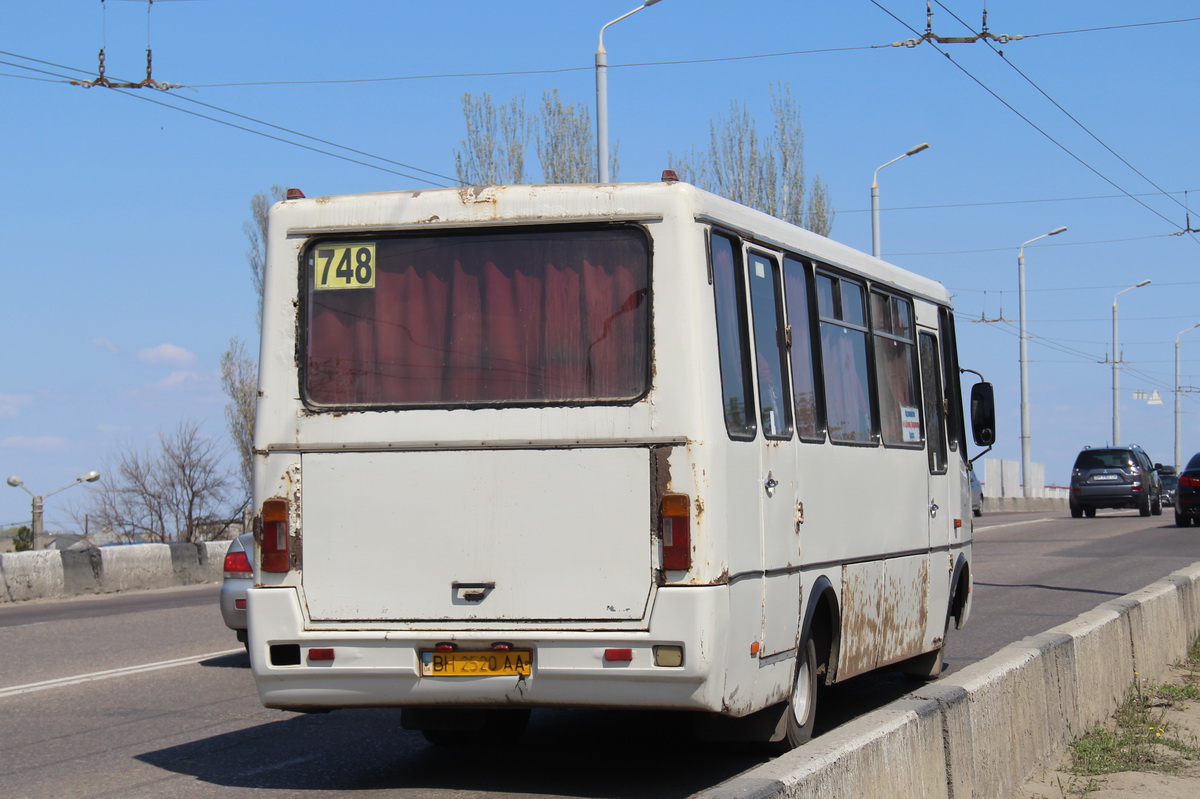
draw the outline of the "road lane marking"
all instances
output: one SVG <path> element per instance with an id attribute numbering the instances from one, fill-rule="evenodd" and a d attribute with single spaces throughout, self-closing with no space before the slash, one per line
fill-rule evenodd
<path id="1" fill-rule="evenodd" d="M 975 528 L 980 531 L 987 531 L 1004 528 L 1045 522 L 1054 521 L 1056 517 L 1048 517 L 1038 519 L 1026 520 L 1014 522 L 984 526 L 976 525 Z"/>
<path id="2" fill-rule="evenodd" d="M 33 693 L 54 688 L 160 670 L 197 663 L 208 659 L 245 652 L 243 648 L 237 648 L 182 658 L 101 671 L 44 681 L 14 686 L 0 690 L 0 698 Z"/>

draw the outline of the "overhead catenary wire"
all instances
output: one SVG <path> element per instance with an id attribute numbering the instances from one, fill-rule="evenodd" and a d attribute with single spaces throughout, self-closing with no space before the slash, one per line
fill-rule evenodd
<path id="1" fill-rule="evenodd" d="M 985 41 L 986 45 L 1023 79 L 1056 108 L 1108 152 L 1161 194 L 1174 202 L 1190 215 L 1190 210 L 1185 202 L 1180 201 L 1137 168 L 1099 137 L 1087 126 L 1065 108 L 1005 55 L 1003 51 L 997 49 L 991 41 Z M 959 17 L 940 0 L 932 0 L 945 10 L 967 29 L 975 33 L 974 29 Z M 1190 218 L 1185 229 L 1190 231 Z"/>
<path id="2" fill-rule="evenodd" d="M 503 77 L 595 71 L 592 65 L 584 66 L 523 70 L 459 73 L 442 73 L 364 78 L 272 81 L 255 81 L 200 84 L 188 84 L 191 89 L 279 85 L 310 85 L 475 78 Z M 750 60 L 783 58 L 788 57 L 869 50 L 891 49 L 894 43 L 859 45 L 701 58 L 633 62 L 609 64 L 609 69 L 620 69 L 692 65 Z M 1151 26 L 1200 22 L 1200 17 L 1169 20 L 1021 35 L 1023 39 L 1057 35 L 1078 34 Z"/>
<path id="3" fill-rule="evenodd" d="M 437 172 L 356 149 L 220 107 L 174 93 L 172 99 L 195 104 L 324 144 L 425 174 L 459 185 L 458 179 Z M 1128 198 L 1128 193 L 1119 194 L 998 200 L 904 206 L 888 206 L 887 211 L 934 210 L 948 208 L 963 208 L 1026 204 L 1091 201 Z M 40 68 L 1 59 L 0 64 L 47 77 L 36 77 L 27 75 L 0 73 L 0 77 L 57 82 L 70 81 L 70 76 Z M 81 74 L 90 74 L 85 70 L 8 51 L 0 50 L 0 55 Z M 1005 251 L 1013 247 L 998 247 L 967 250 L 893 253 L 896 256 L 958 255 Z M 1100 244 L 1168 237 L 1175 234 L 1156 234 L 1156 235 L 1089 242 L 1061 242 L 1047 246 L 1078 246 L 1086 244 Z M 838 209 L 839 214 L 866 213 L 869 209 Z M 1145 193 L 1134 196 L 1156 196 L 1158 193 Z M 1190 189 L 1167 193 L 1187 194 Z"/>
<path id="4" fill-rule="evenodd" d="M 138 93 L 127 91 L 117 86 L 107 86 L 118 93 L 140 98 L 158 105 L 233 128 L 304 149 L 365 166 L 438 187 L 444 187 L 448 184 L 411 174 L 301 143 L 194 111 Z M 453 185 L 461 185 L 457 179 L 436 172 L 320 138 L 181 95 L 161 93 L 175 101 L 193 104 L 240 119 L 384 163 L 432 176 Z M 17 58 L 61 70 L 86 74 L 86 70 L 0 50 L 0 55 Z M 70 81 L 70 76 L 35 67 L 0 60 L 0 64 L 30 71 Z"/>
<path id="5" fill-rule="evenodd" d="M 942 55 L 955 67 L 990 95 L 1045 138 L 1098 177 L 1170 225 L 1177 230 L 1184 229 L 1180 225 L 1137 197 L 1093 166 L 1033 121 L 958 62 L 947 52 L 930 39 L 924 42 Z M 877 0 L 867 0 L 901 25 L 915 34 L 920 35 L 913 27 L 884 6 Z"/>

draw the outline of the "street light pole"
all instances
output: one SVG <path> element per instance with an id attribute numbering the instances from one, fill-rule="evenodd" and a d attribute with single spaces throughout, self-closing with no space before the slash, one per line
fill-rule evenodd
<path id="1" fill-rule="evenodd" d="M 906 157 L 914 155 L 930 147 L 929 143 L 923 143 L 911 148 L 903 154 L 878 167 L 874 172 L 871 190 L 872 255 L 879 258 L 881 253 L 880 240 L 878 174 L 884 168 Z"/>
<path id="2" fill-rule="evenodd" d="M 1112 380 L 1113 402 L 1113 437 L 1112 446 L 1120 446 L 1119 395 L 1119 372 L 1121 359 L 1118 355 L 1118 305 L 1117 298 L 1124 293 L 1151 283 L 1151 280 L 1144 280 L 1117 293 L 1114 297 L 1112 309 L 1113 359 L 1112 366 L 1113 376 Z"/>
<path id="3" fill-rule="evenodd" d="M 1028 393 L 1027 343 L 1026 322 L 1025 272 L 1024 247 L 1043 238 L 1059 234 L 1066 231 L 1068 227 L 1060 227 L 1025 242 L 1019 247 L 1018 262 L 1019 300 L 1019 352 L 1020 374 L 1020 409 L 1021 421 L 1020 436 L 1022 460 L 1022 495 L 1027 498 L 1033 496 L 1032 489 L 1029 480 L 1032 467 L 1030 445 L 1030 423 Z"/>
<path id="4" fill-rule="evenodd" d="M 1182 471 L 1181 450 L 1181 402 L 1180 371 L 1180 339 L 1183 334 L 1200 326 L 1200 321 L 1177 334 L 1175 338 L 1175 416 L 1174 459 L 1173 463 L 1177 472 Z"/>
<path id="5" fill-rule="evenodd" d="M 597 155 L 599 183 L 609 183 L 608 130 L 607 87 L 607 57 L 603 41 L 604 32 L 607 28 L 647 7 L 661 1 L 659 0 L 645 0 L 642 5 L 607 23 L 600 30 L 598 47 L 595 58 L 597 104 Z"/>
<path id="6" fill-rule="evenodd" d="M 8 485 L 21 488 L 32 497 L 32 548 L 35 550 L 39 548 L 39 542 L 43 534 L 43 523 L 44 499 L 74 486 L 82 482 L 94 482 L 100 478 L 100 472 L 92 470 L 82 475 L 73 482 L 63 487 L 44 495 L 36 495 L 24 486 L 23 480 L 16 475 L 10 476 L 7 480 Z"/>

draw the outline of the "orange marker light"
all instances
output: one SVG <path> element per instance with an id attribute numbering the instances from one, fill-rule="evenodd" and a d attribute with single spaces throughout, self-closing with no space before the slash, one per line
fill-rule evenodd
<path id="1" fill-rule="evenodd" d="M 691 568 L 692 562 L 690 535 L 690 498 L 685 494 L 665 494 L 661 501 L 661 534 L 663 550 L 662 567 L 666 570 L 687 570 Z"/>
<path id="2" fill-rule="evenodd" d="M 288 511 L 286 499 L 269 499 L 264 502 L 262 508 L 262 561 L 261 568 L 263 572 L 278 573 L 286 573 L 289 569 L 288 544 Z"/>

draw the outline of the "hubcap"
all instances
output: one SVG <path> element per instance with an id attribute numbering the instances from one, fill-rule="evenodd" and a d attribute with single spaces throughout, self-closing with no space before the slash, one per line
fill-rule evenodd
<path id="1" fill-rule="evenodd" d="M 798 726 L 803 727 L 808 721 L 810 700 L 810 679 L 808 658 L 804 657 L 798 666 L 796 682 L 793 692 L 791 705 L 794 718 Z"/>

